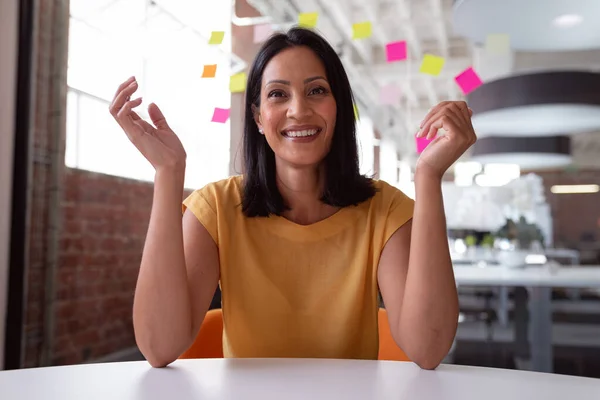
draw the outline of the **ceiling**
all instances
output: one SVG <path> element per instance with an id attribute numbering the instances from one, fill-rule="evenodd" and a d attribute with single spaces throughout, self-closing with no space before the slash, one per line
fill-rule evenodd
<path id="1" fill-rule="evenodd" d="M 456 0 L 412 0 L 248 0 L 262 15 L 271 17 L 272 22 L 284 29 L 294 24 L 300 12 L 320 12 L 317 29 L 327 38 L 340 54 L 351 80 L 362 113 L 370 115 L 382 136 L 395 140 L 401 157 L 414 162 L 416 156 L 413 136 L 422 118 L 433 105 L 445 100 L 461 100 L 465 98 L 453 78 L 472 65 L 484 82 L 511 75 L 551 70 L 579 70 L 600 72 L 600 31 L 595 23 L 600 15 L 600 0 Z M 583 166 L 600 168 L 600 133 L 574 134 L 573 141 L 574 163 Z M 483 45 L 486 29 L 499 33 L 508 33 L 511 38 L 511 52 L 499 55 L 489 55 Z M 385 44 L 399 40 L 407 40 L 410 58 L 404 62 L 385 63 Z M 438 77 L 419 73 L 420 61 L 426 52 L 446 58 L 443 70 Z M 394 105 L 381 105 L 380 90 L 388 84 L 399 86 L 402 98 Z M 370 39 L 352 40 L 352 23 L 373 21 L 373 34 Z M 567 26 L 572 15 L 583 15 L 584 19 L 575 26 Z M 555 22 L 556 17 L 565 16 L 561 24 Z"/>

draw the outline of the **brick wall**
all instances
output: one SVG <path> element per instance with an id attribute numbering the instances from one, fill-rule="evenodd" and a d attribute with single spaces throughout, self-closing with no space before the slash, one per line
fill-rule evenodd
<path id="1" fill-rule="evenodd" d="M 152 201 L 152 184 L 67 168 L 64 177 L 64 192 L 61 205 L 63 226 L 59 238 L 60 260 L 56 273 L 55 336 L 52 364 L 72 364 L 92 359 L 135 345 L 132 326 L 132 302 Z"/>

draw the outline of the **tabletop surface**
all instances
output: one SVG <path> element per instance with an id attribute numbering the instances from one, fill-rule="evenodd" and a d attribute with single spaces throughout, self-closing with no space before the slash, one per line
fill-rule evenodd
<path id="1" fill-rule="evenodd" d="M 145 361 L 42 368 L 0 372 L 0 399 L 5 400 L 19 400 L 42 399 L 50 400 L 139 399 L 149 400 L 168 399 L 186 400 L 191 399 L 246 399 L 250 400 L 291 399 L 314 400 L 329 399 L 462 400 L 499 400 L 542 399 L 546 400 L 585 399 L 597 399 L 600 395 L 600 379 L 595 379 L 529 372 L 473 367 L 442 365 L 435 371 L 426 371 L 409 362 L 312 359 L 204 359 L 200 360 L 178 360 L 165 369 L 154 369 Z"/>
<path id="2" fill-rule="evenodd" d="M 565 266 L 561 267 L 556 270 L 541 266 L 522 268 L 508 268 L 499 266 L 485 267 L 455 265 L 454 270 L 455 278 L 458 285 L 472 285 L 529 286 L 560 287 L 585 288 L 600 288 L 600 266 Z"/>

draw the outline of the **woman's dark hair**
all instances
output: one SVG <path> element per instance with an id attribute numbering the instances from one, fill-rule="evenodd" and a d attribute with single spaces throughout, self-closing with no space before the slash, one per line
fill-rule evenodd
<path id="1" fill-rule="evenodd" d="M 376 191 L 370 178 L 360 175 L 354 109 L 354 100 L 349 81 L 341 61 L 334 50 L 325 39 L 310 30 L 294 27 L 286 33 L 275 34 L 264 43 L 254 61 L 249 73 L 245 99 L 244 144 L 244 169 L 242 203 L 243 212 L 247 217 L 279 215 L 288 208 L 277 187 L 275 156 L 264 135 L 260 134 L 254 118 L 254 113 L 260 106 L 260 98 L 263 72 L 269 61 L 283 50 L 298 46 L 305 46 L 311 49 L 322 61 L 337 107 L 336 121 L 330 149 L 324 160 L 325 186 L 321 201 L 329 205 L 341 207 L 358 204 L 372 197 Z"/>

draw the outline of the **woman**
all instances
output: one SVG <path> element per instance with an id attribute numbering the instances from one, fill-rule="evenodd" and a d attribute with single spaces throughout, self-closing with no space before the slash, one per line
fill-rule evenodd
<path id="1" fill-rule="evenodd" d="M 434 140 L 419 158 L 415 176 L 417 203 L 383 181 L 374 181 L 359 174 L 352 92 L 340 59 L 326 41 L 309 30 L 294 28 L 286 34 L 276 34 L 264 44 L 250 70 L 246 92 L 244 140 L 245 174 L 208 185 L 185 198 L 183 219 L 180 210 L 186 160 L 185 150 L 156 105 L 148 106 L 153 125 L 140 119 L 132 109 L 141 104 L 141 99 L 130 99 L 138 87 L 133 77 L 120 86 L 109 110 L 138 149 L 156 169 L 153 204 L 134 300 L 133 321 L 138 347 L 153 367 L 162 367 L 172 362 L 193 343 L 217 285 L 221 283 L 224 321 L 223 348 L 225 357 L 316 357 L 377 359 L 378 350 L 378 287 L 386 306 L 393 337 L 409 358 L 423 368 L 434 369 L 447 354 L 455 334 L 458 317 L 457 295 L 447 241 L 441 189 L 442 175 L 476 139 L 465 102 L 445 102 L 433 108 L 424 119 L 418 136 L 434 137 L 440 128 L 447 134 Z"/>

